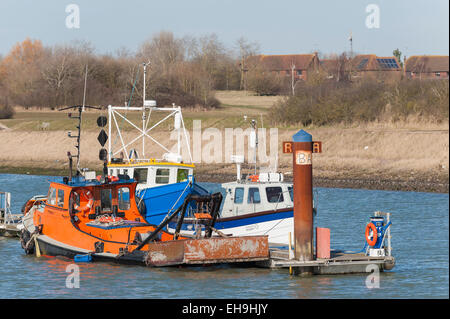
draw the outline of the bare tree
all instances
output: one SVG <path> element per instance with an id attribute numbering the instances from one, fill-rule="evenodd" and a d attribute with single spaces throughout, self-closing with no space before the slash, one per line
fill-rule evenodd
<path id="1" fill-rule="evenodd" d="M 73 48 L 66 46 L 56 46 L 52 49 L 47 49 L 45 59 L 41 66 L 41 74 L 50 90 L 52 96 L 53 104 L 52 106 L 56 107 L 59 104 L 63 103 L 67 95 L 70 83 L 75 74 L 74 70 L 76 54 Z"/>
<path id="2" fill-rule="evenodd" d="M 259 50 L 259 44 L 255 42 L 249 42 L 245 37 L 241 37 L 235 42 L 238 48 L 238 52 L 240 69 L 240 90 L 246 90 L 246 82 L 245 75 L 248 70 L 246 63 L 248 57 L 253 56 L 258 54 Z"/>
<path id="3" fill-rule="evenodd" d="M 183 40 L 175 37 L 172 32 L 165 31 L 161 31 L 149 40 L 145 41 L 141 46 L 137 55 L 137 57 L 141 58 L 144 62 L 151 61 L 152 67 L 155 71 L 157 69 L 164 75 L 170 73 L 170 68 L 176 63 L 185 60 L 185 44 Z"/>

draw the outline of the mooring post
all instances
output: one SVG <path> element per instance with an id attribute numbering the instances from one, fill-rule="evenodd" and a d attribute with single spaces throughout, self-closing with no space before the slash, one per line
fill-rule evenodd
<path id="1" fill-rule="evenodd" d="M 309 261 L 313 260 L 313 200 L 312 177 L 312 155 L 313 149 L 312 136 L 304 130 L 301 130 L 293 136 L 292 154 L 293 152 L 293 170 L 294 214 L 294 253 L 295 259 L 302 261 Z M 304 273 L 309 273 L 308 269 L 297 269 L 297 272 Z"/>
<path id="2" fill-rule="evenodd" d="M 312 261 L 314 257 L 313 246 L 313 198 L 312 175 L 312 153 L 322 153 L 322 142 L 318 141 L 312 141 L 312 136 L 303 129 L 293 135 L 292 141 L 287 141 L 283 142 L 283 154 L 292 153 L 293 157 L 293 199 L 294 207 L 294 259 L 301 261 Z M 305 274 L 312 273 L 311 267 L 296 267 L 295 274 Z"/>

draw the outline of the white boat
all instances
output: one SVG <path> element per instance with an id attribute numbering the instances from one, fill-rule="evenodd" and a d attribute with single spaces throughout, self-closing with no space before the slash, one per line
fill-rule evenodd
<path id="1" fill-rule="evenodd" d="M 221 184 L 222 192 L 224 196 L 223 202 L 220 208 L 220 214 L 213 227 L 225 235 L 234 236 L 268 235 L 270 244 L 289 245 L 289 235 L 293 236 L 293 192 L 291 183 L 283 182 L 283 175 L 280 173 L 260 173 L 257 180 L 254 174 L 242 181 L 238 181 Z M 186 234 L 193 236 L 204 233 L 208 220 L 200 220 L 188 214 L 184 221 L 180 234 Z M 177 221 L 169 222 L 169 230 L 174 230 Z"/>
<path id="2" fill-rule="evenodd" d="M 194 181 L 194 170 L 188 137 L 185 127 L 181 107 L 173 105 L 172 107 L 156 107 L 156 101 L 145 99 L 145 89 L 143 95 L 143 103 L 142 107 L 108 106 L 108 174 L 112 176 L 126 175 L 138 181 L 137 197 L 140 198 L 141 212 L 149 223 L 159 225 L 169 213 L 179 209 L 189 194 L 206 195 L 210 193 Z M 240 168 L 244 160 L 243 156 L 233 156 L 238 172 L 236 181 L 220 184 L 223 200 L 219 215 L 215 221 L 214 228 L 223 234 L 242 235 L 268 235 L 270 243 L 289 245 L 289 234 L 293 232 L 293 215 L 292 184 L 284 182 L 282 173 L 262 172 L 257 176 L 255 167 L 255 174 L 241 179 Z M 152 137 L 153 129 L 172 119 L 177 135 L 176 153 L 171 152 L 169 148 Z M 193 235 L 204 232 L 206 224 L 212 221 L 198 219 L 193 214 L 199 210 L 191 206 L 187 211 L 180 234 Z M 145 158 L 146 146 L 150 142 L 164 152 L 161 158 Z M 124 123 L 138 132 L 137 136 L 126 141 L 120 123 Z M 142 122 L 134 123 L 128 117 L 131 112 L 142 113 Z M 253 129 L 251 138 L 256 152 L 257 146 L 256 121 L 252 120 Z M 161 120 L 154 123 L 150 122 L 151 116 L 157 113 L 165 112 Z M 188 152 L 188 161 L 184 163 L 181 151 L 183 142 Z M 177 219 L 167 225 L 169 232 L 176 229 Z M 146 64 L 144 64 L 144 89 L 145 87 L 145 72 Z M 137 151 L 136 143 L 142 144 Z M 113 143 L 113 138 L 117 143 Z"/>
<path id="3" fill-rule="evenodd" d="M 237 165 L 237 172 L 236 181 L 220 184 L 221 192 L 223 196 L 223 202 L 220 208 L 220 213 L 214 224 L 214 228 L 224 235 L 242 236 L 249 235 L 268 235 L 269 243 L 279 245 L 289 245 L 291 236 L 293 239 L 293 188 L 292 183 L 284 182 L 284 174 L 276 172 L 276 168 L 257 174 L 256 156 L 258 141 L 256 133 L 256 121 L 252 120 L 253 130 L 249 140 L 255 151 L 255 174 L 241 178 L 241 166 L 244 162 L 244 155 L 233 155 L 231 159 Z M 183 223 L 181 234 L 187 234 L 191 236 L 203 234 L 210 220 L 200 220 L 192 214 L 188 214 Z M 169 230 L 174 229 L 176 220 L 168 224 Z"/>

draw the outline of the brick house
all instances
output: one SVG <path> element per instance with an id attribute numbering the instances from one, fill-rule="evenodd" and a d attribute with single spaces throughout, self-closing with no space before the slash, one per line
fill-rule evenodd
<path id="1" fill-rule="evenodd" d="M 377 56 L 373 54 L 367 55 L 358 55 L 353 58 L 351 63 L 351 67 L 352 77 L 356 77 L 356 78 L 365 76 L 380 77 L 387 79 L 400 79 L 402 74 L 402 68 L 399 62 L 395 56 L 381 57 Z"/>
<path id="2" fill-rule="evenodd" d="M 308 76 L 311 72 L 319 69 L 319 59 L 316 52 L 313 54 L 302 54 L 280 55 L 262 55 L 252 56 L 247 59 L 244 71 L 246 72 L 258 69 L 271 72 L 277 74 L 288 76 L 292 76 L 292 71 L 294 71 L 294 79 L 299 79 L 306 80 Z"/>
<path id="3" fill-rule="evenodd" d="M 449 56 L 430 56 L 424 55 L 422 56 L 412 56 L 406 59 L 404 71 L 406 77 L 411 78 L 436 78 L 449 79 Z"/>
<path id="4" fill-rule="evenodd" d="M 395 56 L 385 57 L 379 57 L 373 54 L 369 54 L 365 55 L 357 55 L 351 59 L 343 58 L 342 57 L 333 59 L 322 59 L 320 62 L 321 70 L 328 74 L 328 78 L 334 78 L 338 76 L 342 76 L 343 73 L 351 72 L 351 78 L 355 79 L 363 77 L 374 77 L 388 80 L 395 79 L 400 79 L 402 74 L 402 69 L 396 57 Z"/>

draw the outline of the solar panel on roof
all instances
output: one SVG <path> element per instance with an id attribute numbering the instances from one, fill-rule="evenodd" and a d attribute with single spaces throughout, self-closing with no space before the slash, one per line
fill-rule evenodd
<path id="1" fill-rule="evenodd" d="M 377 59 L 377 61 L 382 68 L 399 68 L 399 67 L 395 59 Z"/>
<path id="2" fill-rule="evenodd" d="M 368 59 L 366 58 L 364 59 L 363 59 L 357 67 L 359 69 L 360 69 L 364 68 L 368 61 Z"/>

